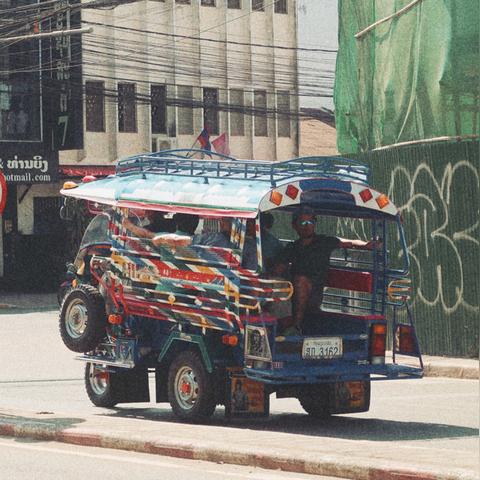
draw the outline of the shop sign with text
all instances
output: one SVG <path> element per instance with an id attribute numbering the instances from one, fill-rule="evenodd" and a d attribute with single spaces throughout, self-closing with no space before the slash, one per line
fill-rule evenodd
<path id="1" fill-rule="evenodd" d="M 21 149 L 10 149 L 0 148 L 0 169 L 5 177 L 6 183 L 23 184 L 30 184 L 53 183 L 58 181 L 58 152 L 46 152 L 40 148 L 36 151 L 26 152 Z"/>

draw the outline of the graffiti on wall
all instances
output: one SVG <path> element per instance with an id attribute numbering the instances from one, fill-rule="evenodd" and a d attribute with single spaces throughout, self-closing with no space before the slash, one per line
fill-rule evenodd
<path id="1" fill-rule="evenodd" d="M 424 162 L 416 165 L 413 173 L 403 165 L 396 166 L 391 173 L 388 190 L 388 194 L 400 210 L 405 223 L 408 247 L 412 263 L 413 274 L 416 279 L 416 301 L 420 301 L 429 306 L 441 307 L 445 313 L 451 314 L 461 307 L 472 313 L 479 312 L 478 298 L 472 285 L 478 282 L 478 253 L 479 243 L 478 236 L 479 224 L 478 203 L 480 196 L 479 173 L 472 163 L 464 160 L 453 164 L 449 163 L 439 172 L 434 172 L 431 166 Z"/>

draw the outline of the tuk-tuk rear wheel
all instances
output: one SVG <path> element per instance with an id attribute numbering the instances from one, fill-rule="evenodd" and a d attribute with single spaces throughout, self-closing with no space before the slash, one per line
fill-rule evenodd
<path id="1" fill-rule="evenodd" d="M 173 411 L 179 417 L 191 421 L 200 420 L 204 420 L 213 415 L 216 406 L 213 377 L 207 371 L 199 355 L 193 351 L 185 351 L 178 354 L 171 364 L 169 369 L 168 382 L 168 397 Z"/>
<path id="2" fill-rule="evenodd" d="M 316 385 L 309 388 L 305 388 L 297 397 L 303 409 L 312 417 L 320 419 L 325 419 L 331 416 L 329 409 L 329 388 L 328 384 L 323 384 L 321 385 Z"/>

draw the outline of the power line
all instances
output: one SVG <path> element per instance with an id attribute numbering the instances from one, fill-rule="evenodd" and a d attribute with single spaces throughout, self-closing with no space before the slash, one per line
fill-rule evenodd
<path id="1" fill-rule="evenodd" d="M 246 42 L 242 42 L 230 40 L 226 40 L 212 39 L 204 37 L 193 36 L 169 33 L 133 28 L 97 22 L 83 20 L 82 23 L 90 25 L 95 25 L 115 29 L 151 35 L 194 40 L 198 40 L 200 42 L 205 42 L 223 44 L 228 44 L 240 46 L 245 46 L 292 51 L 312 52 L 319 53 L 337 53 L 338 49 L 315 48 L 293 47 Z"/>

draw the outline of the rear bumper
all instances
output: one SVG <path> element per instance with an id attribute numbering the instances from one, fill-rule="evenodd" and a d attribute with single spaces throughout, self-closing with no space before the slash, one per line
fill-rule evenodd
<path id="1" fill-rule="evenodd" d="M 423 368 L 391 363 L 380 365 L 339 365 L 317 366 L 306 366 L 293 368 L 289 366 L 281 368 L 262 369 L 252 368 L 245 368 L 246 375 L 253 380 L 259 381 L 263 383 L 280 385 L 305 384 L 345 381 L 363 380 L 368 377 L 372 380 L 381 380 L 413 378 L 423 378 Z"/>

